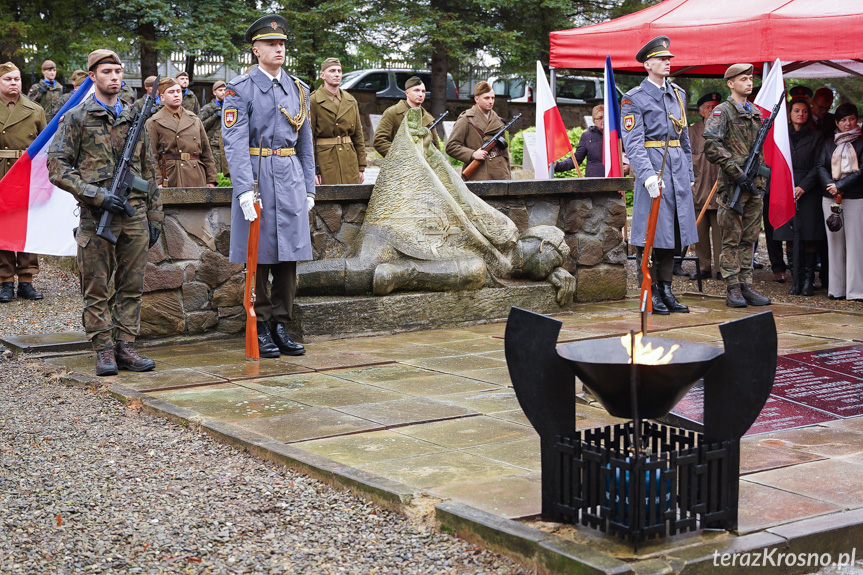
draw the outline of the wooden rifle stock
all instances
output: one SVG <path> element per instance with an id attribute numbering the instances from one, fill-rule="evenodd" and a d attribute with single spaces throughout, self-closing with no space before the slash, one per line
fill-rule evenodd
<path id="1" fill-rule="evenodd" d="M 256 286 L 257 266 L 260 226 L 261 211 L 259 202 L 255 200 L 254 207 L 257 216 L 254 221 L 250 223 L 247 249 L 245 292 L 243 302 L 246 313 L 246 327 L 245 354 L 248 359 L 255 360 L 260 360 L 258 343 L 257 324 L 257 319 L 254 308 L 256 299 L 255 286 Z"/>
<path id="2" fill-rule="evenodd" d="M 473 158 L 469 164 L 464 169 L 462 173 L 463 179 L 467 181 L 471 180 L 485 160 L 480 160 Z M 481 149 L 488 151 L 490 154 L 497 146 L 497 142 L 494 140 L 490 140 Z"/>
<path id="3" fill-rule="evenodd" d="M 661 192 L 660 195 L 652 199 L 651 208 L 648 220 L 644 249 L 642 255 L 641 268 L 642 274 L 640 311 L 645 312 L 652 313 L 652 278 L 650 272 L 650 263 L 661 201 Z"/>

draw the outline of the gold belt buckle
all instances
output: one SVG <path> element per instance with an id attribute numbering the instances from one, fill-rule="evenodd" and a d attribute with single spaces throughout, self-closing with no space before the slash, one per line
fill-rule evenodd
<path id="1" fill-rule="evenodd" d="M 262 148 L 260 151 L 260 155 L 264 157 L 268 157 L 273 155 L 273 150 L 266 148 Z"/>
<path id="2" fill-rule="evenodd" d="M 182 153 L 180 154 L 180 158 L 182 161 L 186 161 L 190 160 L 190 153 Z"/>

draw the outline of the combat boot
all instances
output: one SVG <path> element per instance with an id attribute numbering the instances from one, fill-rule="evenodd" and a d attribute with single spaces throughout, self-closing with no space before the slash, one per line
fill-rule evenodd
<path id="1" fill-rule="evenodd" d="M 259 354 L 261 358 L 276 358 L 280 357 L 280 353 L 279 349 L 273 341 L 268 322 L 259 320 L 257 323 L 257 334 L 258 338 Z"/>
<path id="2" fill-rule="evenodd" d="M 0 303 L 7 303 L 12 301 L 15 297 L 14 282 L 3 282 L 0 285 Z"/>
<path id="3" fill-rule="evenodd" d="M 672 282 L 660 282 L 660 296 L 668 311 L 674 313 L 689 313 L 689 308 L 683 304 L 680 303 L 672 293 Z"/>
<path id="4" fill-rule="evenodd" d="M 670 313 L 668 309 L 662 299 L 660 293 L 660 289 L 658 285 L 653 285 L 651 290 L 652 294 L 652 305 L 653 311 L 651 312 L 655 315 L 669 315 Z"/>
<path id="5" fill-rule="evenodd" d="M 747 304 L 754 306 L 763 306 L 770 305 L 771 301 L 768 297 L 758 293 L 749 284 L 741 283 L 740 286 L 740 291 Z"/>
<path id="6" fill-rule="evenodd" d="M 43 299 L 43 294 L 35 289 L 30 282 L 19 282 L 17 290 L 17 297 L 22 299 L 31 300 L 39 300 Z"/>
<path id="7" fill-rule="evenodd" d="M 118 371 L 114 350 L 112 347 L 105 347 L 96 351 L 96 365 L 95 372 L 97 376 L 104 376 L 117 375 Z"/>
<path id="8" fill-rule="evenodd" d="M 271 333 L 272 338 L 281 353 L 285 355 L 295 356 L 304 354 L 306 350 L 304 346 L 294 341 L 291 337 L 287 329 L 287 325 L 281 322 L 277 322 L 272 325 Z"/>
<path id="9" fill-rule="evenodd" d="M 804 252 L 803 282 L 801 291 L 801 295 L 806 296 L 813 296 L 815 288 L 815 277 L 817 261 L 817 253 L 811 252 Z"/>
<path id="10" fill-rule="evenodd" d="M 115 353 L 117 368 L 137 372 L 151 371 L 156 366 L 154 361 L 139 354 L 134 348 L 132 342 L 128 341 L 119 341 L 115 343 Z"/>
<path id="11" fill-rule="evenodd" d="M 727 286 L 726 304 L 728 307 L 739 308 L 747 307 L 747 302 L 744 298 L 741 292 L 741 283 Z"/>

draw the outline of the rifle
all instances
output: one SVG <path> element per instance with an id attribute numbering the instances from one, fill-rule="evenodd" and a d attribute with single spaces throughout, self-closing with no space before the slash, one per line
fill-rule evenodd
<path id="1" fill-rule="evenodd" d="M 757 158 L 761 152 L 768 133 L 771 128 L 780 108 L 785 103 L 785 95 L 784 91 L 777 103 L 774 107 L 768 119 L 763 123 L 758 133 L 754 144 L 743 169 L 743 176 L 740 181 L 747 180 L 752 183 L 760 170 L 760 163 Z M 742 215 L 744 210 L 740 204 L 740 198 L 742 191 L 739 181 L 733 191 L 731 200 L 727 207 Z"/>
<path id="2" fill-rule="evenodd" d="M 261 160 L 264 154 L 258 154 L 258 176 L 255 180 L 253 186 L 255 200 L 254 206 L 257 217 L 249 224 L 249 233 L 247 245 L 246 272 L 246 279 L 243 303 L 246 313 L 246 329 L 245 352 L 247 359 L 255 361 L 260 359 L 258 343 L 257 324 L 257 319 L 254 308 L 256 297 L 255 287 L 256 283 L 261 212 L 259 188 L 259 183 L 261 167 Z M 262 149 L 262 137 L 259 143 L 259 149 Z"/>
<path id="3" fill-rule="evenodd" d="M 519 113 L 498 132 L 484 143 L 479 149 L 485 150 L 491 153 L 499 146 L 504 150 L 508 145 L 503 137 L 504 133 L 521 118 L 522 114 Z M 475 174 L 484 160 L 478 160 L 474 158 L 463 170 L 462 175 L 465 181 L 470 180 Z"/>
<path id="4" fill-rule="evenodd" d="M 434 130 L 444 119 L 449 113 L 448 111 L 444 111 L 428 128 L 430 132 Z"/>
<path id="5" fill-rule="evenodd" d="M 146 121 L 151 114 L 154 100 L 153 96 L 148 94 L 141 110 L 136 116 L 126 137 L 121 158 L 115 170 L 108 193 L 124 200 L 124 211 L 127 216 L 131 217 L 135 215 L 135 211 L 128 201 L 128 197 L 132 190 L 146 193 L 151 183 L 136 176 L 131 171 L 133 155 L 139 139 L 144 129 Z M 117 239 L 113 234 L 110 229 L 114 214 L 104 209 L 97 230 L 97 235 L 113 245 L 117 245 Z M 157 85 L 161 75 L 157 75 L 153 86 Z"/>
<path id="6" fill-rule="evenodd" d="M 646 334 L 646 313 L 652 313 L 652 280 L 649 262 L 652 256 L 653 246 L 662 196 L 663 178 L 667 157 L 670 139 L 670 132 L 666 137 L 661 168 L 658 176 L 660 189 L 660 193 L 657 197 L 652 199 L 651 208 L 649 215 L 641 264 L 642 280 L 640 288 L 641 294 L 641 333 Z"/>
<path id="7" fill-rule="evenodd" d="M 162 181 L 162 185 L 163 187 L 167 185 L 167 177 L 166 172 L 167 168 L 165 155 L 166 151 L 166 146 L 163 141 L 160 146 L 160 157 L 159 155 L 160 162 Z"/>

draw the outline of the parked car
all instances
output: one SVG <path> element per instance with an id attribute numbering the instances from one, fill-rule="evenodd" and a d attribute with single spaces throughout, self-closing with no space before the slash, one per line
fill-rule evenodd
<path id="1" fill-rule="evenodd" d="M 431 91 L 431 72 L 422 70 L 396 69 L 364 69 L 349 72 L 343 75 L 340 88 L 351 91 L 373 91 L 380 97 L 402 98 L 405 96 L 404 87 L 406 81 L 413 76 L 421 78 L 426 87 L 427 93 Z M 447 73 L 447 86 L 446 95 L 447 99 L 458 99 L 458 92 L 454 81 L 451 75 Z"/>
<path id="2" fill-rule="evenodd" d="M 496 97 L 502 98 L 512 102 L 533 102 L 533 87 L 529 85 L 526 79 L 519 76 L 502 77 L 492 76 L 487 80 L 494 92 Z"/>

